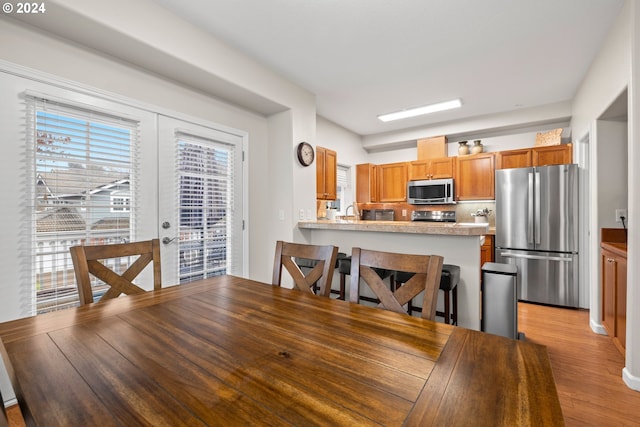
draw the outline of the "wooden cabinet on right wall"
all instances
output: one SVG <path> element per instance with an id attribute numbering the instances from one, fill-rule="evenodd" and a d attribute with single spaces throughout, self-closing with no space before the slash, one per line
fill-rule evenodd
<path id="1" fill-rule="evenodd" d="M 601 233 L 601 261 L 602 311 L 602 323 L 613 342 L 623 355 L 625 354 L 626 338 L 627 274 L 627 252 L 626 235 L 622 229 L 610 229 L 602 228 Z"/>

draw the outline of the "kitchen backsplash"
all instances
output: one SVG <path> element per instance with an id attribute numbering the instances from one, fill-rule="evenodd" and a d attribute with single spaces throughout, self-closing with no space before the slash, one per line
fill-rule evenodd
<path id="1" fill-rule="evenodd" d="M 495 227 L 495 201 L 488 201 L 484 202 L 480 201 L 478 202 L 471 202 L 459 203 L 455 205 L 457 222 L 475 222 L 475 218 L 472 214 L 485 209 L 489 209 L 489 214 L 486 216 L 490 227 Z"/>
<path id="2" fill-rule="evenodd" d="M 395 217 L 396 221 L 410 221 L 412 211 L 417 210 L 422 210 L 455 211 L 457 222 L 475 222 L 475 217 L 470 215 L 480 210 L 488 209 L 489 213 L 487 219 L 490 227 L 495 227 L 495 201 L 466 202 L 453 205 L 430 205 L 418 206 L 405 203 L 364 203 L 358 204 L 358 208 L 361 212 L 364 209 L 393 209 L 395 213 Z"/>

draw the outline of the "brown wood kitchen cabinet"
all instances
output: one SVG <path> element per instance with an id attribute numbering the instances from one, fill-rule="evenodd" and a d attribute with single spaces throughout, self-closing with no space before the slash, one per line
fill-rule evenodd
<path id="1" fill-rule="evenodd" d="M 552 146 L 547 146 L 503 151 L 497 152 L 496 169 L 502 169 L 526 167 L 551 165 L 562 164 L 568 164 L 572 163 L 572 143 Z"/>
<path id="2" fill-rule="evenodd" d="M 602 319 L 603 325 L 616 346 L 624 356 L 626 343 L 626 323 L 627 267 L 626 243 L 620 242 L 608 242 L 603 240 L 601 244 L 602 299 Z M 606 229 L 603 229 L 603 233 L 606 233 Z"/>
<path id="3" fill-rule="evenodd" d="M 398 162 L 396 163 L 382 164 L 377 167 L 377 174 L 378 202 L 384 203 L 389 202 L 405 202 L 407 197 L 408 166 L 408 162 Z"/>
<path id="4" fill-rule="evenodd" d="M 378 201 L 377 194 L 377 166 L 370 163 L 356 164 L 356 203 L 369 203 Z"/>
<path id="5" fill-rule="evenodd" d="M 495 257 L 494 256 L 494 235 L 485 235 L 485 240 L 481 247 L 481 267 L 487 262 L 494 262 Z"/>
<path id="6" fill-rule="evenodd" d="M 531 167 L 532 163 L 532 151 L 530 147 L 525 149 L 519 149 L 513 150 L 501 151 L 497 153 L 496 165 L 496 169 L 505 169 L 514 168 Z"/>
<path id="7" fill-rule="evenodd" d="M 438 137 L 425 138 L 417 140 L 417 160 L 425 160 L 433 158 L 439 158 L 446 157 L 446 152 L 447 136 L 436 136 Z"/>
<path id="8" fill-rule="evenodd" d="M 454 177 L 454 167 L 455 163 L 453 157 L 442 157 L 438 158 L 434 158 L 409 162 L 409 180 L 422 180 L 448 178 Z"/>
<path id="9" fill-rule="evenodd" d="M 532 150 L 532 166 L 539 166 L 563 164 L 572 164 L 572 144 L 568 143 L 569 144 L 563 144 L 552 146 L 534 147 Z"/>
<path id="10" fill-rule="evenodd" d="M 322 147 L 316 146 L 316 180 L 317 194 L 316 198 L 320 200 L 335 200 L 337 197 L 337 154 L 335 151 Z"/>
<path id="11" fill-rule="evenodd" d="M 494 179 L 495 171 L 495 157 L 494 153 L 479 154 L 457 157 L 455 167 L 455 180 L 456 200 L 460 201 L 471 200 L 493 200 L 495 197 Z"/>

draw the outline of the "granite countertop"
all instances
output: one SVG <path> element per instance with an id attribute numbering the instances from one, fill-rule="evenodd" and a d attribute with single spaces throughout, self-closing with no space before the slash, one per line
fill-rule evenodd
<path id="1" fill-rule="evenodd" d="M 297 227 L 303 229 L 336 230 L 365 231 L 372 232 L 388 232 L 441 235 L 462 236 L 479 236 L 491 234 L 488 224 L 474 223 L 450 223 L 398 221 L 373 221 L 351 220 L 311 220 L 307 221 L 298 221 Z"/>

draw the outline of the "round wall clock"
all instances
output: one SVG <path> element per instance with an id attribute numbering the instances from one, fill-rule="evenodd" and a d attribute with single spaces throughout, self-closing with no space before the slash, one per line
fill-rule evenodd
<path id="1" fill-rule="evenodd" d="M 297 147 L 297 156 L 298 160 L 302 166 L 308 166 L 312 164 L 314 160 L 315 154 L 314 149 L 309 143 L 305 142 L 300 142 Z"/>

